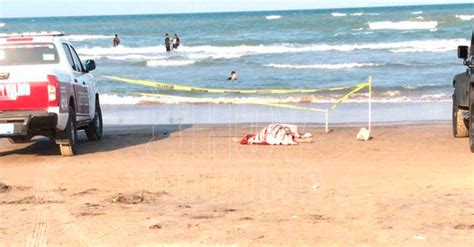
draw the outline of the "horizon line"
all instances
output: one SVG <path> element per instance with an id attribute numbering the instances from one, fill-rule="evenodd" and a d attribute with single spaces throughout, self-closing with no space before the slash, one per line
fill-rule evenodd
<path id="1" fill-rule="evenodd" d="M 414 7 L 438 6 L 449 5 L 465 5 L 474 4 L 474 3 L 464 2 L 460 2 L 456 3 L 452 3 L 430 4 L 417 4 L 409 5 L 411 4 L 395 5 L 378 5 L 361 7 L 346 7 L 326 8 L 322 8 L 284 9 L 279 9 L 257 10 L 235 11 L 219 11 L 185 12 L 156 13 L 132 14 L 111 14 L 89 15 L 81 15 L 47 16 L 35 16 L 13 17 L 0 17 L 0 19 L 13 19 L 36 18 L 63 18 L 86 17 L 104 17 L 135 16 L 158 15 L 174 15 L 197 14 L 215 14 L 238 13 L 247 13 L 270 12 L 275 12 L 298 11 L 325 10 L 356 9 L 364 9 L 387 8 Z"/>

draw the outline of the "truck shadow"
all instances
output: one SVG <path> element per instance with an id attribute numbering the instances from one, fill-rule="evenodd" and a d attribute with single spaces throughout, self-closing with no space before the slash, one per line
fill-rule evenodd
<path id="1" fill-rule="evenodd" d="M 186 129 L 194 127 L 191 125 L 136 125 L 132 126 L 126 125 L 121 126 L 108 126 L 104 128 L 104 135 L 101 141 L 93 142 L 88 141 L 84 131 L 78 131 L 77 156 L 112 151 L 143 144 L 162 140 L 170 137 L 173 133 L 180 132 Z M 36 138 L 32 143 L 24 144 L 4 144 L 9 146 L 7 151 L 0 152 L 0 157 L 3 157 L 13 155 L 28 155 L 51 156 L 59 156 L 60 154 L 59 148 L 53 141 L 48 138 Z M 1 142 L 5 143 L 9 142 Z"/>

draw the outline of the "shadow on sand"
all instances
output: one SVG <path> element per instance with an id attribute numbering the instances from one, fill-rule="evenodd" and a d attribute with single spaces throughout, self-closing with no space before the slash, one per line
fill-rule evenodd
<path id="1" fill-rule="evenodd" d="M 140 125 L 136 126 L 122 125 L 108 126 L 104 128 L 104 135 L 101 141 L 95 142 L 90 142 L 83 131 L 78 131 L 78 136 L 77 155 L 83 155 L 117 150 L 129 147 L 162 140 L 170 137 L 173 133 L 182 131 L 193 127 L 193 125 Z M 9 147 L 7 151 L 0 152 L 0 157 L 3 157 L 11 155 L 28 155 L 51 156 L 60 155 L 59 147 L 54 142 L 48 138 L 35 138 L 33 142 L 26 144 L 6 144 L 8 141 L 1 141 Z"/>

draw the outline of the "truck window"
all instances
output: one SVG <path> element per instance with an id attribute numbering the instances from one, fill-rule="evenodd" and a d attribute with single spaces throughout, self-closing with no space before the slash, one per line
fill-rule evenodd
<path id="1" fill-rule="evenodd" d="M 73 57 L 74 61 L 77 66 L 75 66 L 79 69 L 76 71 L 81 72 L 85 72 L 85 70 L 80 59 L 75 50 L 71 45 L 70 47 L 71 53 Z"/>
<path id="2" fill-rule="evenodd" d="M 63 43 L 63 48 L 66 54 L 66 56 L 70 65 L 73 70 L 76 70 L 76 67 L 72 56 L 68 46 L 67 44 Z"/>
<path id="3" fill-rule="evenodd" d="M 58 64 L 60 60 L 58 54 L 56 47 L 53 43 L 24 43 L 20 44 L 4 44 L 0 45 L 0 66 L 30 65 Z"/>

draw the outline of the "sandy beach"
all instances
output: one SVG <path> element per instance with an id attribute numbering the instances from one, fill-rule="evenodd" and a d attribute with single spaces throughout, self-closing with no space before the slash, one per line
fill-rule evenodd
<path id="1" fill-rule="evenodd" d="M 108 126 L 102 142 L 88 143 L 84 135 L 80 136 L 79 155 L 71 158 L 61 157 L 53 143 L 44 139 L 31 144 L 10 145 L 5 139 L 0 140 L 0 232 L 0 245 L 15 246 L 27 244 L 31 246 L 58 245 L 76 246 L 119 245 L 241 245 L 344 246 L 471 246 L 474 242 L 474 200 L 473 179 L 474 157 L 468 150 L 466 139 L 453 139 L 449 121 L 377 125 L 373 131 L 374 139 L 368 142 L 357 142 L 354 137 L 361 126 L 333 126 L 331 134 L 324 134 L 322 127 L 306 127 L 305 131 L 314 133 L 314 143 L 288 147 L 278 146 L 243 146 L 235 143 L 234 138 L 259 129 L 263 124 L 155 126 Z"/>

